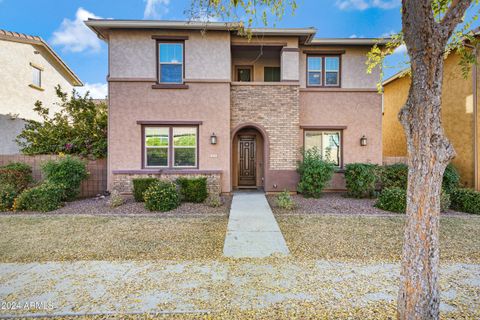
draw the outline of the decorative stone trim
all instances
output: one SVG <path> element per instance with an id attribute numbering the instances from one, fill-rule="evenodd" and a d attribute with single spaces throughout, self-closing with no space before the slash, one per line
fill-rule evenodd
<path id="1" fill-rule="evenodd" d="M 131 194 L 133 191 L 133 184 L 132 180 L 138 178 L 145 178 L 150 177 L 175 182 L 180 177 L 184 177 L 186 176 L 190 178 L 203 177 L 207 177 L 207 189 L 209 194 L 219 194 L 222 192 L 221 187 L 221 170 L 197 170 L 193 171 L 183 170 L 173 170 L 164 172 L 160 170 L 117 170 L 112 172 L 113 174 L 113 185 L 112 189 L 124 194 Z"/>

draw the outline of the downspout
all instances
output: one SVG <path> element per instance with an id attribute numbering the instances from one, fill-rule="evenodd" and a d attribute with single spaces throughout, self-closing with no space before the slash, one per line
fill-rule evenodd
<path id="1" fill-rule="evenodd" d="M 472 80 L 473 108 L 474 130 L 474 187 L 476 190 L 480 190 L 479 162 L 478 151 L 479 151 L 478 130 L 479 130 L 478 125 L 478 109 L 477 86 L 477 73 L 478 53 L 477 51 L 478 47 L 466 44 L 465 46 L 470 48 L 474 51 L 475 63 L 473 64 L 472 75 Z"/>

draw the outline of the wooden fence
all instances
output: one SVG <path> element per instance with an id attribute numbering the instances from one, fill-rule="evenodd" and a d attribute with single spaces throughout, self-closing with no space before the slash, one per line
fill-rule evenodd
<path id="1" fill-rule="evenodd" d="M 107 159 L 98 159 L 96 160 L 87 160 L 87 170 L 89 173 L 87 180 L 83 181 L 81 185 L 81 190 L 80 197 L 86 198 L 87 197 L 93 197 L 106 191 L 107 189 Z M 2 166 L 12 162 L 20 162 L 28 164 L 32 169 L 33 178 L 37 182 L 43 180 L 43 177 L 41 171 L 41 166 L 45 161 L 58 159 L 59 155 L 40 155 L 30 156 L 19 154 L 13 155 L 0 155 L 0 166 Z"/>

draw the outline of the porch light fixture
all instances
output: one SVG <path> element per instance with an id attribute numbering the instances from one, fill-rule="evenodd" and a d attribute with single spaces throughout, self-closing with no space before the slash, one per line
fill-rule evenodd
<path id="1" fill-rule="evenodd" d="M 360 140 L 360 145 L 363 146 L 367 146 L 367 137 L 364 135 L 363 135 Z"/>
<path id="2" fill-rule="evenodd" d="M 211 137 L 210 138 L 210 142 L 212 145 L 216 145 L 217 143 L 217 135 L 216 137 L 215 133 L 212 133 Z"/>

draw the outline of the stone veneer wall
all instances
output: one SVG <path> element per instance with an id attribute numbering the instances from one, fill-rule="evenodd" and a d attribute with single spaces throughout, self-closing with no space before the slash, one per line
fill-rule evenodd
<path id="1" fill-rule="evenodd" d="M 123 194 L 129 194 L 133 192 L 133 184 L 132 180 L 138 178 L 145 178 L 150 177 L 172 181 L 174 182 L 177 178 L 182 177 L 196 178 L 197 177 L 207 177 L 207 189 L 209 194 L 221 194 L 221 173 L 163 173 L 159 172 L 153 173 L 149 173 L 131 172 L 125 171 L 127 172 L 113 173 L 113 189 Z"/>
<path id="2" fill-rule="evenodd" d="M 269 170 L 295 170 L 299 154 L 299 85 L 293 85 L 267 84 L 263 85 L 232 85 L 231 90 L 231 129 L 245 123 L 254 123 L 262 126 L 266 131 L 268 135 L 269 147 Z"/>

